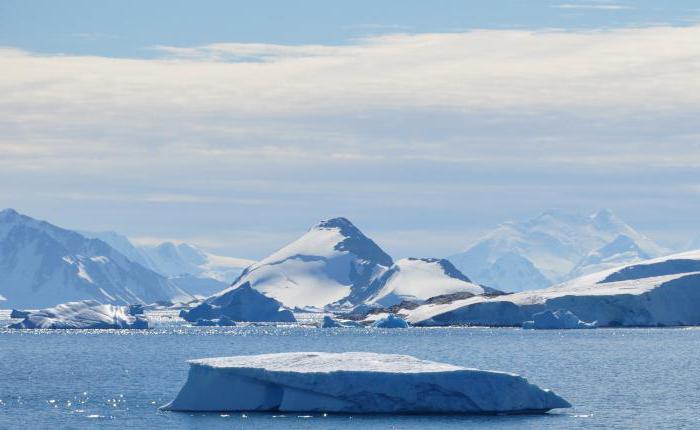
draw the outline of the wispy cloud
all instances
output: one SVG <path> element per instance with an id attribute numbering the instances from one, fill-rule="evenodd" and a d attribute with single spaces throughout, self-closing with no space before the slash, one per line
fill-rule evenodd
<path id="1" fill-rule="evenodd" d="M 222 43 L 197 47 L 160 47 L 158 59 L 137 59 L 44 55 L 8 48 L 0 49 L 0 177 L 4 206 L 34 207 L 36 200 L 75 212 L 65 219 L 78 220 L 84 207 L 102 207 L 113 228 L 127 232 L 149 212 L 154 232 L 139 232 L 164 237 L 193 237 L 202 229 L 202 238 L 243 250 L 237 255 L 260 256 L 290 236 L 272 231 L 266 237 L 242 234 L 262 230 L 261 225 L 293 224 L 302 230 L 322 216 L 339 214 L 358 219 L 377 219 L 396 224 L 394 231 L 422 231 L 421 220 L 432 219 L 451 232 L 469 223 L 464 214 L 497 220 L 554 205 L 596 207 L 622 205 L 647 213 L 648 207 L 683 206 L 687 214 L 700 209 L 700 203 L 683 184 L 694 183 L 700 163 L 700 107 L 700 26 L 615 29 L 606 31 L 554 31 L 490 30 L 437 34 L 396 34 L 367 38 L 344 46 Z M 409 247 L 398 235 L 388 240 L 398 248 Z M 173 234 L 185 224 L 190 231 Z"/>
<path id="2" fill-rule="evenodd" d="M 632 9 L 632 7 L 627 5 L 613 4 L 597 4 L 569 3 L 567 4 L 562 4 L 552 5 L 553 8 L 562 9 L 592 10 L 603 10 L 614 11 Z"/>

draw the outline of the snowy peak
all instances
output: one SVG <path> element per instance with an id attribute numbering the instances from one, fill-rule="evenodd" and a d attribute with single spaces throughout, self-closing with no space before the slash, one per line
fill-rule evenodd
<path id="1" fill-rule="evenodd" d="M 400 303 L 405 300 L 422 302 L 430 298 L 458 293 L 468 293 L 474 295 L 480 295 L 486 292 L 484 288 L 473 283 L 447 260 L 431 258 L 408 258 L 399 260 L 377 280 L 376 285 L 370 288 L 378 292 L 367 301 L 368 304 L 378 304 L 384 306 L 391 306 Z"/>
<path id="2" fill-rule="evenodd" d="M 333 247 L 337 251 L 354 253 L 357 256 L 380 265 L 389 266 L 393 263 L 392 258 L 387 254 L 373 241 L 366 236 L 346 218 L 340 217 L 321 221 L 310 230 L 335 230 L 344 238 Z"/>
<path id="3" fill-rule="evenodd" d="M 618 264 L 638 259 L 644 256 L 658 256 L 669 252 L 623 222 L 610 209 L 603 209 L 591 215 L 587 215 L 558 210 L 548 210 L 529 220 L 505 223 L 480 239 L 465 251 L 449 258 L 457 268 L 470 276 L 478 282 L 505 290 L 511 290 L 513 282 L 522 275 L 516 272 L 528 271 L 530 275 L 521 280 L 518 290 L 542 288 L 542 280 L 547 279 L 550 284 L 563 281 L 579 275 L 582 261 L 594 252 L 612 252 L 612 248 L 602 248 L 609 243 L 611 247 L 624 247 L 631 240 L 639 249 L 639 255 L 634 255 L 632 260 L 624 260 L 624 257 L 635 253 L 618 253 L 619 257 Z M 499 260 L 507 254 L 522 256 L 520 263 L 511 270 Z M 620 235 L 628 238 L 615 242 Z M 533 268 L 527 268 L 526 261 L 532 264 Z"/>
<path id="4" fill-rule="evenodd" d="M 333 304 L 356 304 L 361 302 L 372 293 L 370 287 L 375 279 L 383 273 L 393 264 L 393 260 L 373 241 L 366 236 L 346 218 L 335 218 L 319 222 L 298 239 L 275 252 L 269 256 L 247 268 L 231 288 L 250 282 L 251 286 L 261 292 L 278 300 L 288 307 L 299 307 L 312 306 L 321 308 Z"/>
<path id="5" fill-rule="evenodd" d="M 0 212 L 0 293 L 7 298 L 8 305 L 28 308 L 52 306 L 63 302 L 90 299 L 112 304 L 148 303 L 160 300 L 172 300 L 191 299 L 191 297 L 161 276 L 133 262 L 101 240 L 87 238 L 73 231 L 60 228 L 47 222 L 34 219 L 11 210 Z"/>
<path id="6" fill-rule="evenodd" d="M 626 235 L 622 234 L 617 236 L 614 240 L 591 252 L 571 271 L 570 278 L 573 278 L 587 274 L 597 272 L 609 268 L 644 260 L 652 257 L 640 247 L 633 239 Z"/>

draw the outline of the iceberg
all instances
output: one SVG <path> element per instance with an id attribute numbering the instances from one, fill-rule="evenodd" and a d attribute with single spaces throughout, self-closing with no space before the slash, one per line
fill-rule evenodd
<path id="1" fill-rule="evenodd" d="M 384 318 L 382 318 L 374 322 L 372 326 L 376 328 L 408 328 L 408 323 L 401 318 L 393 314 L 389 314 Z"/>
<path id="2" fill-rule="evenodd" d="M 321 328 L 335 328 L 344 327 L 340 323 L 331 317 L 329 316 L 324 316 L 323 319 L 322 323 Z"/>
<path id="3" fill-rule="evenodd" d="M 594 328 L 598 325 L 596 321 L 589 323 L 581 321 L 576 315 L 569 311 L 563 310 L 558 310 L 554 311 L 548 310 L 533 315 L 533 321 L 527 321 L 523 323 L 523 329 L 583 329 Z"/>
<path id="4" fill-rule="evenodd" d="M 14 309 L 12 309 L 10 316 L 11 319 L 20 319 L 25 318 L 31 314 L 31 312 L 30 311 L 26 311 Z"/>
<path id="5" fill-rule="evenodd" d="M 362 352 L 336 353 L 294 352 L 287 353 L 200 359 L 189 361 L 190 369 L 187 381 L 173 401 L 161 408 L 170 411 L 262 411 L 364 413 L 447 413 L 480 414 L 542 413 L 557 408 L 572 407 L 567 401 L 550 390 L 543 389 L 514 374 L 465 368 L 448 364 L 421 360 L 411 356 Z"/>
<path id="6" fill-rule="evenodd" d="M 89 300 L 60 304 L 55 307 L 28 313 L 24 320 L 18 323 L 10 325 L 9 328 L 18 329 L 148 329 L 148 320 L 141 315 L 130 315 L 128 306 L 116 306 Z"/>
<path id="7" fill-rule="evenodd" d="M 296 322 L 295 317 L 291 311 L 283 308 L 280 302 L 252 288 L 251 284 L 247 282 L 234 289 L 228 290 L 224 293 L 210 297 L 199 305 L 189 310 L 180 311 L 180 316 L 187 321 L 194 322 L 201 319 L 215 320 L 225 317 L 232 321 L 265 322 Z"/>

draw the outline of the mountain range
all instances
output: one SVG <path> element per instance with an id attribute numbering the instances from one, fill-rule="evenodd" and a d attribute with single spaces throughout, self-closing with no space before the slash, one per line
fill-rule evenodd
<path id="1" fill-rule="evenodd" d="M 396 262 L 373 241 L 365 235 L 346 218 L 333 218 L 319 222 L 296 240 L 246 269 L 230 288 L 217 295 L 224 295 L 244 285 L 248 285 L 291 308 L 312 307 L 316 308 L 347 309 L 363 304 L 374 306 L 390 306 L 406 300 L 421 302 L 436 296 L 458 293 L 473 295 L 485 294 L 486 289 L 473 283 L 447 260 L 430 258 L 407 258 Z"/>
<path id="2" fill-rule="evenodd" d="M 2 305 L 24 308 L 49 307 L 63 302 L 90 299 L 113 304 L 150 303 L 158 301 L 181 301 L 192 300 L 193 296 L 163 276 L 133 261 L 101 240 L 88 238 L 78 233 L 21 214 L 11 209 L 0 211 L 0 293 L 6 300 Z"/>
<path id="3" fill-rule="evenodd" d="M 519 291 L 543 288 L 581 275 L 598 271 L 606 268 L 668 254 L 669 250 L 660 246 L 622 221 L 609 210 L 604 209 L 591 215 L 585 215 L 556 210 L 549 210 L 530 220 L 504 223 L 475 242 L 464 251 L 448 258 L 458 269 L 467 274 L 476 282 L 506 291 Z"/>
<path id="4" fill-rule="evenodd" d="M 317 308 L 346 309 L 360 305 L 393 306 L 405 300 L 421 303 L 437 296 L 498 294 L 502 291 L 517 291 L 542 288 L 584 275 L 670 253 L 623 222 L 607 209 L 588 216 L 550 210 L 528 221 L 504 223 L 463 252 L 447 259 L 431 258 L 406 258 L 396 261 L 346 218 L 332 218 L 316 224 L 299 238 L 258 262 L 212 254 L 188 244 L 167 242 L 151 246 L 136 246 L 126 237 L 113 232 L 90 233 L 67 230 L 8 209 L 0 212 L 0 297 L 5 297 L 4 306 L 31 307 L 51 306 L 65 301 L 91 299 L 113 304 L 185 301 L 224 294 L 246 283 L 290 308 Z"/>

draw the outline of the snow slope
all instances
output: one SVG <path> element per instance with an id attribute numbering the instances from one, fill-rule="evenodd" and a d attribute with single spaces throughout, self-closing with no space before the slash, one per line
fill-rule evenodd
<path id="1" fill-rule="evenodd" d="M 571 406 L 568 402 L 549 390 L 543 390 L 517 375 L 472 369 L 418 359 L 410 356 L 359 352 L 337 353 L 297 352 L 288 353 L 201 359 L 191 361 L 188 379 L 175 399 L 162 409 L 176 411 L 271 411 L 369 413 L 506 413 L 543 412 L 555 408 L 566 408 Z"/>
<path id="2" fill-rule="evenodd" d="M 320 308 L 338 302 L 357 304 L 373 294 L 369 286 L 393 264 L 392 258 L 345 218 L 334 218 L 319 223 L 298 239 L 269 256 L 247 268 L 230 288 L 217 295 L 223 295 L 247 282 L 255 289 L 278 300 L 287 307 L 299 307 L 312 306 Z"/>
<path id="3" fill-rule="evenodd" d="M 503 290 L 517 291 L 542 288 L 544 278 L 551 284 L 574 278 L 578 273 L 572 273 L 583 260 L 593 251 L 601 248 L 623 235 L 630 239 L 647 256 L 653 257 L 667 254 L 668 250 L 661 247 L 623 222 L 608 210 L 602 210 L 590 216 L 575 214 L 557 210 L 549 210 L 531 220 L 505 223 L 473 244 L 466 250 L 449 258 L 458 269 L 469 276 L 476 282 Z M 511 253 L 522 258 L 511 273 L 502 262 L 496 270 L 491 266 L 498 265 L 498 259 Z M 537 270 L 523 271 L 528 262 Z M 626 260 L 619 258 L 616 263 L 621 264 L 637 260 Z"/>
<path id="4" fill-rule="evenodd" d="M 406 258 L 398 261 L 376 281 L 376 293 L 365 302 L 369 304 L 378 304 L 384 306 L 391 306 L 406 300 L 421 302 L 432 297 L 463 292 L 467 292 L 475 295 L 484 294 L 484 288 L 471 282 L 467 277 L 460 272 L 448 261 L 443 259 L 420 258 Z"/>
<path id="5" fill-rule="evenodd" d="M 0 293 L 7 299 L 2 306 L 29 308 L 41 308 L 72 301 L 90 299 L 113 304 L 150 303 L 161 300 L 174 301 L 190 301 L 193 297 L 160 275 L 132 261 L 101 240 L 87 238 L 75 232 L 57 227 L 44 221 L 40 221 L 7 209 L 0 212 Z"/>
<path id="6" fill-rule="evenodd" d="M 640 248 L 638 244 L 631 238 L 625 235 L 619 235 L 611 242 L 591 252 L 581 261 L 577 265 L 571 272 L 572 277 L 578 277 L 631 263 L 638 262 L 652 258 L 653 257 Z"/>
<path id="7" fill-rule="evenodd" d="M 518 293 L 490 298 L 486 297 L 475 297 L 443 304 L 424 305 L 412 310 L 405 311 L 407 320 L 414 325 L 439 325 L 464 324 L 505 326 L 517 326 L 533 318 L 533 314 L 547 310 L 568 310 L 584 321 L 597 321 L 599 326 L 671 326 L 700 324 L 700 251 L 693 251 L 644 261 L 591 274 L 545 289 Z"/>
<path id="8" fill-rule="evenodd" d="M 142 315 L 130 315 L 128 306 L 115 306 L 107 304 L 101 304 L 95 301 L 88 300 L 86 301 L 72 302 L 61 304 L 55 307 L 29 313 L 21 322 L 12 325 L 8 328 L 21 329 L 143 329 L 148 328 L 148 322 Z"/>

